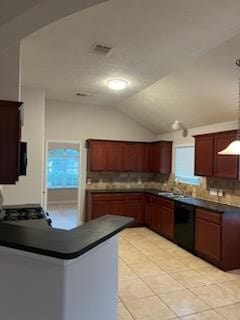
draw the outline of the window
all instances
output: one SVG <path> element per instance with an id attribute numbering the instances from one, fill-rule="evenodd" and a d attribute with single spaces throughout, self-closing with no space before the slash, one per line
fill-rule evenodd
<path id="1" fill-rule="evenodd" d="M 175 150 L 175 177 L 179 180 L 177 181 L 181 182 L 194 185 L 200 185 L 201 180 L 200 177 L 194 176 L 194 146 L 182 146 L 180 147 L 176 147 Z"/>
<path id="2" fill-rule="evenodd" d="M 78 188 L 79 170 L 79 151 L 72 149 L 53 149 L 48 151 L 48 188 Z"/>

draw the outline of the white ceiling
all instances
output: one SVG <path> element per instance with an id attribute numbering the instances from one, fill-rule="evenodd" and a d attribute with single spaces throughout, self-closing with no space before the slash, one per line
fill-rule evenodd
<path id="1" fill-rule="evenodd" d="M 239 21 L 240 1 L 236 0 L 130 0 L 110 0 L 110 1 L 82 11 L 52 24 L 25 38 L 22 42 L 22 84 L 46 88 L 46 96 L 50 98 L 117 108 L 153 132 L 158 133 L 170 130 L 172 122 L 176 119 L 191 127 L 231 120 L 236 117 L 237 85 L 238 70 L 234 65 L 234 60 L 240 56 L 240 25 Z M 128 78 L 130 84 L 127 90 L 119 92 L 112 92 L 105 86 L 105 81 L 112 77 Z M 99 56 L 90 52 L 91 47 L 98 42 L 113 46 L 112 50 L 108 56 Z M 82 98 L 76 97 L 75 91 L 90 92 L 90 97 Z"/>
<path id="2" fill-rule="evenodd" d="M 22 0 L 18 1 L 14 0 L 0 0 L 0 25 L 1 25 L 12 19 L 17 16 L 21 14 L 25 11 L 40 3 L 40 2 L 44 2 L 44 0 Z"/>

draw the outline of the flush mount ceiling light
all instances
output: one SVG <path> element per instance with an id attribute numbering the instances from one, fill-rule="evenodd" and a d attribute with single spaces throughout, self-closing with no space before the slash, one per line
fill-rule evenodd
<path id="1" fill-rule="evenodd" d="M 227 147 L 219 152 L 217 153 L 220 155 L 240 155 L 240 77 L 239 79 L 238 96 L 238 127 L 237 131 L 236 140 L 232 141 Z M 239 68 L 240 66 L 240 59 L 236 60 L 236 64 Z"/>
<path id="2" fill-rule="evenodd" d="M 186 127 L 180 122 L 177 120 L 176 119 L 172 125 L 172 129 L 175 130 L 181 130 L 182 128 L 183 132 L 183 137 L 186 137 L 188 135 L 188 131 Z"/>
<path id="3" fill-rule="evenodd" d="M 128 81 L 121 79 L 111 79 L 106 81 L 106 85 L 109 86 L 107 87 L 113 90 L 121 90 L 126 89 L 128 85 Z"/>

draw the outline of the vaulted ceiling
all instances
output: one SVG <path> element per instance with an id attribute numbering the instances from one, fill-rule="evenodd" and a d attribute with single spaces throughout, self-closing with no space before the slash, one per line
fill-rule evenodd
<path id="1" fill-rule="evenodd" d="M 102 4 L 87 9 L 51 24 L 25 38 L 22 42 L 22 84 L 45 88 L 47 97 L 53 99 L 117 108 L 153 132 L 158 133 L 170 131 L 172 122 L 176 119 L 182 121 L 188 128 L 236 119 L 238 91 L 237 79 L 240 72 L 234 64 L 236 58 L 240 57 L 240 24 L 239 20 L 240 4 L 239 0 L 130 0 L 111 0 Z M 128 90 L 117 92 L 110 91 L 105 84 L 106 79 L 117 77 L 129 80 Z M 107 45 L 113 48 L 107 56 L 98 55 L 90 51 L 96 42 Z M 88 97 L 76 97 L 77 91 L 90 93 Z"/>

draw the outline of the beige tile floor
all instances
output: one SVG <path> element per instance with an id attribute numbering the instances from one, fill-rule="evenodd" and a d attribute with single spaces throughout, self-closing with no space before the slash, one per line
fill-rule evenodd
<path id="1" fill-rule="evenodd" d="M 165 320 L 172 319 L 195 320 L 240 320 L 240 270 L 236 270 L 229 272 L 224 272 L 187 252 L 169 241 L 146 228 L 129 228 L 120 233 L 119 240 L 119 297 L 118 320 Z"/>

